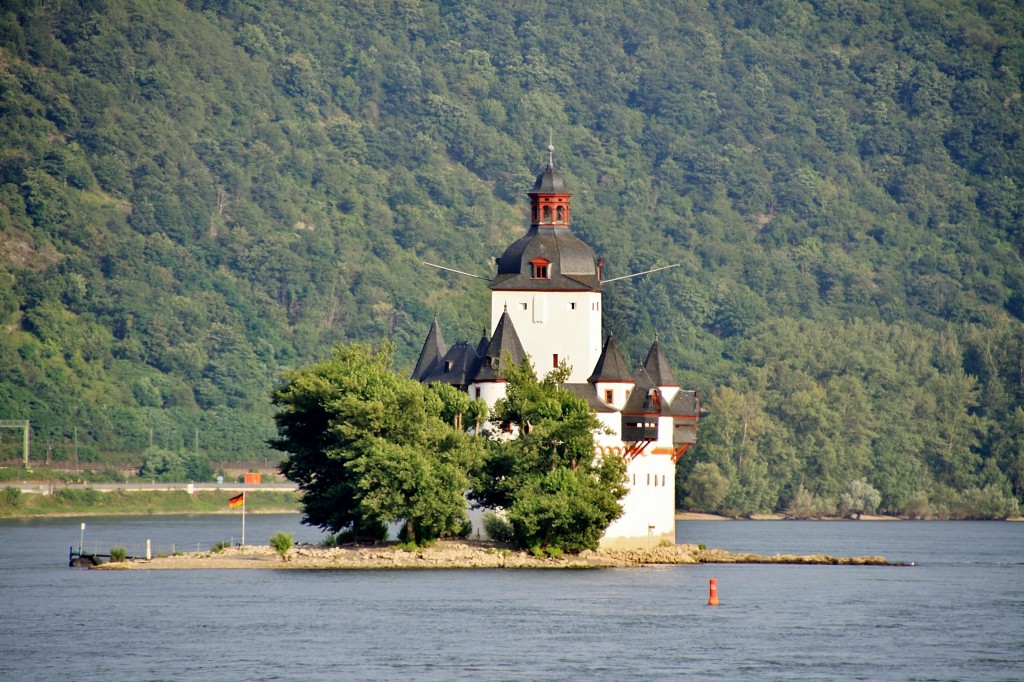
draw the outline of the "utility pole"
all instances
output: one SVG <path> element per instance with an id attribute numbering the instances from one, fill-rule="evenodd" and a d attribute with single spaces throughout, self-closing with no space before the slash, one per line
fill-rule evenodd
<path id="1" fill-rule="evenodd" d="M 76 474 L 79 470 L 78 449 L 78 430 L 77 425 L 74 428 L 74 463 Z"/>
<path id="2" fill-rule="evenodd" d="M 25 469 L 29 469 L 30 434 L 30 420 L 0 420 L 0 428 L 23 428 L 23 465 Z"/>

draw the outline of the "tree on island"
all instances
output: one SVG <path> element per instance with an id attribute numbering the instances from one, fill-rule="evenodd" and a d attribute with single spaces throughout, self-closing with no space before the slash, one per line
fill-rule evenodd
<path id="1" fill-rule="evenodd" d="M 506 397 L 497 402 L 492 420 L 504 432 L 517 433 L 515 438 L 494 438 L 489 443 L 489 456 L 470 496 L 480 506 L 502 509 L 511 528 L 514 544 L 537 551 L 574 551 L 596 548 L 608 525 L 623 513 L 619 501 L 626 493 L 626 465 L 620 455 L 595 455 L 594 434 L 603 427 L 585 401 L 561 387 L 570 370 L 564 364 L 539 381 L 527 357 L 521 364 L 501 363 L 502 373 L 507 382 Z"/>
<path id="2" fill-rule="evenodd" d="M 569 372 L 565 366 L 539 381 L 528 363 L 502 365 L 508 396 L 497 403 L 493 419 L 501 432 L 484 439 L 479 428 L 487 416 L 486 405 L 449 386 L 426 386 L 391 371 L 393 346 L 385 342 L 376 352 L 362 344 L 338 346 L 329 360 L 286 374 L 284 384 L 272 394 L 279 436 L 271 445 L 288 454 L 279 470 L 303 492 L 304 522 L 334 532 L 350 532 L 356 537 L 385 538 L 387 523 L 402 523 L 402 539 L 419 544 L 459 532 L 467 523 L 466 496 L 479 505 L 503 509 L 516 546 L 552 553 L 596 547 L 608 524 L 622 513 L 619 501 L 625 494 L 625 462 L 618 456 L 594 456 L 594 433 L 602 427 L 585 402 L 560 386 Z"/>
<path id="3" fill-rule="evenodd" d="M 484 453 L 482 441 L 444 422 L 441 416 L 447 408 L 441 394 L 391 371 L 393 346 L 384 342 L 376 352 L 362 343 L 336 347 L 330 359 L 287 374 L 284 385 L 273 393 L 272 402 L 279 409 L 275 417 L 279 435 L 271 444 L 288 454 L 279 470 L 298 485 L 303 494 L 304 523 L 335 532 L 350 531 L 356 537 L 385 538 L 387 523 L 403 523 L 402 536 L 406 541 L 422 544 L 463 529 L 468 521 L 464 493 L 469 488 L 470 473 L 477 469 Z"/>

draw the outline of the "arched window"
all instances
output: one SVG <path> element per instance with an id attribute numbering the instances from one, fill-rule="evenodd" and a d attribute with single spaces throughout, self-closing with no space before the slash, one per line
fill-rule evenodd
<path id="1" fill-rule="evenodd" d="M 552 212 L 550 206 L 543 206 L 543 222 L 551 222 L 552 218 Z"/>
<path id="2" fill-rule="evenodd" d="M 558 206 L 556 210 L 556 216 L 557 222 L 564 222 L 564 216 L 565 210 L 563 206 Z"/>

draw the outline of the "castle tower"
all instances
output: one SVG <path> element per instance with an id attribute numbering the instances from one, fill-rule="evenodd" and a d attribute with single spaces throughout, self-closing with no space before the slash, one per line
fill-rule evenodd
<path id="1" fill-rule="evenodd" d="M 535 370 L 542 376 L 564 361 L 572 368 L 568 383 L 584 383 L 596 364 L 601 350 L 602 261 L 598 260 L 591 248 L 570 232 L 571 195 L 553 164 L 553 147 L 549 145 L 549 162 L 529 192 L 531 222 L 527 234 L 509 246 L 497 261 L 497 272 L 491 282 L 491 324 L 494 329 L 506 311 L 524 347 L 530 352 Z"/>

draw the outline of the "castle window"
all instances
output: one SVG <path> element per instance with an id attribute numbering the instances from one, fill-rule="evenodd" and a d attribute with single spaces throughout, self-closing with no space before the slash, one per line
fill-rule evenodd
<path id="1" fill-rule="evenodd" d="M 526 310 L 528 309 L 528 304 L 525 302 L 521 302 L 520 304 L 519 302 L 520 309 L 525 311 Z"/>
<path id="2" fill-rule="evenodd" d="M 650 473 L 648 473 L 647 476 L 647 485 L 650 486 L 651 482 L 650 478 Z"/>
<path id="3" fill-rule="evenodd" d="M 552 355 L 553 359 L 553 368 L 558 368 L 559 366 L 559 357 L 557 353 L 556 353 Z"/>
<path id="4" fill-rule="evenodd" d="M 575 310 L 577 306 L 576 302 L 570 302 L 568 305 L 570 310 Z"/>
<path id="5" fill-rule="evenodd" d="M 664 488 L 665 485 L 665 475 L 662 475 L 662 481 L 661 483 Z"/>
<path id="6" fill-rule="evenodd" d="M 532 209 L 532 221 L 536 223 L 538 220 L 538 208 L 535 204 Z"/>
<path id="7" fill-rule="evenodd" d="M 475 387 L 475 398 L 479 399 L 481 396 L 481 389 L 479 386 Z"/>
<path id="8" fill-rule="evenodd" d="M 605 402 L 611 404 L 613 401 L 614 393 L 612 389 L 605 389 Z"/>
<path id="9" fill-rule="evenodd" d="M 556 210 L 556 218 L 558 222 L 564 222 L 564 207 L 558 206 Z"/>
<path id="10" fill-rule="evenodd" d="M 530 261 L 532 269 L 532 279 L 550 279 L 550 261 L 543 258 L 537 258 L 531 261 Z"/>
<path id="11" fill-rule="evenodd" d="M 552 212 L 550 206 L 543 206 L 543 222 L 552 222 Z"/>

